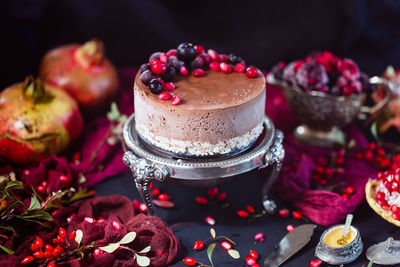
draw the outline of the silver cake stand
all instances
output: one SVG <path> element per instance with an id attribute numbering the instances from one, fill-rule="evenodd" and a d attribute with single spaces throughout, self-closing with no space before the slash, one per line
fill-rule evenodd
<path id="1" fill-rule="evenodd" d="M 236 155 L 211 158 L 182 158 L 156 150 L 141 140 L 135 129 L 135 117 L 133 113 L 125 123 L 123 130 L 123 137 L 126 147 L 126 151 L 123 156 L 123 161 L 126 166 L 130 168 L 137 188 L 142 199 L 147 206 L 149 214 L 153 215 L 154 211 L 149 186 L 152 180 L 164 181 L 166 180 L 183 185 L 207 187 L 211 187 L 237 175 L 242 174 L 257 168 L 271 167 L 270 175 L 267 177 L 262 188 L 263 204 L 267 212 L 271 213 L 275 212 L 276 208 L 275 202 L 269 199 L 269 192 L 271 187 L 278 176 L 285 153 L 282 145 L 283 137 L 283 133 L 275 128 L 271 120 L 266 116 L 264 119 L 264 130 L 263 134 L 255 144 L 248 149 Z"/>

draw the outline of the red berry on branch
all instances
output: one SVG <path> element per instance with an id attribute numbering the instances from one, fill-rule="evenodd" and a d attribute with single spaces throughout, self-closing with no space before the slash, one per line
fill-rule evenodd
<path id="1" fill-rule="evenodd" d="M 196 250 L 200 250 L 204 248 L 204 242 L 200 240 L 198 242 L 197 240 L 194 244 L 194 247 L 192 247 Z"/>
<path id="2" fill-rule="evenodd" d="M 43 246 L 43 240 L 39 237 L 37 237 L 34 242 L 34 244 L 40 248 L 44 247 Z"/>
<path id="3" fill-rule="evenodd" d="M 52 252 L 53 256 L 56 257 L 60 256 L 63 250 L 62 247 L 58 246 L 54 248 Z"/>
<path id="4" fill-rule="evenodd" d="M 183 259 L 184 263 L 189 266 L 194 266 L 196 264 L 196 260 L 194 258 L 190 257 L 185 257 L 187 258 Z"/>
<path id="5" fill-rule="evenodd" d="M 76 232 L 74 231 L 72 231 L 69 235 L 69 240 L 74 240 L 76 236 Z"/>
<path id="6" fill-rule="evenodd" d="M 322 261 L 318 259 L 314 259 L 316 260 L 311 260 L 309 264 L 309 267 L 319 267 L 322 263 Z"/>
<path id="7" fill-rule="evenodd" d="M 60 175 L 59 180 L 60 178 L 60 181 L 64 183 L 68 183 L 69 182 L 69 178 L 65 175 Z"/>
<path id="8" fill-rule="evenodd" d="M 93 255 L 98 256 L 99 256 L 103 254 L 103 252 L 100 248 L 96 248 L 93 252 Z"/>
<path id="9" fill-rule="evenodd" d="M 47 266 L 48 267 L 55 267 L 56 266 L 54 262 L 49 262 Z"/>
<path id="10" fill-rule="evenodd" d="M 247 265 L 251 266 L 256 263 L 256 259 L 250 256 L 246 256 L 245 261 Z"/>
<path id="11" fill-rule="evenodd" d="M 113 221 L 112 224 L 113 229 L 117 231 L 121 231 L 122 229 L 122 227 L 120 223 L 116 221 Z"/>
<path id="12" fill-rule="evenodd" d="M 34 257 L 32 256 L 28 256 L 24 258 L 21 262 L 23 264 L 27 264 L 33 261 L 34 259 Z"/>
<path id="13" fill-rule="evenodd" d="M 258 259 L 258 253 L 256 251 L 252 250 L 250 250 L 249 255 L 254 258 L 257 259 Z"/>
<path id="14" fill-rule="evenodd" d="M 44 194 L 46 191 L 46 187 L 45 187 L 41 185 L 40 184 L 37 188 L 37 190 L 40 194 Z"/>
<path id="15" fill-rule="evenodd" d="M 303 215 L 298 211 L 294 211 L 293 210 L 292 215 L 295 219 L 302 219 Z"/>
<path id="16" fill-rule="evenodd" d="M 278 211 L 278 215 L 282 218 L 287 218 L 289 214 L 289 210 L 287 209 L 282 209 Z"/>
<path id="17" fill-rule="evenodd" d="M 368 162 L 372 162 L 374 157 L 373 152 L 371 150 L 367 150 L 364 154 L 365 161 L 366 159 Z"/>
<path id="18" fill-rule="evenodd" d="M 60 227 L 59 230 L 59 235 L 61 238 L 65 238 L 67 233 L 66 234 L 66 230 L 65 229 Z"/>
<path id="19" fill-rule="evenodd" d="M 45 246 L 45 250 L 48 251 L 52 251 L 53 249 L 53 248 L 50 244 L 46 244 Z"/>
<path id="20" fill-rule="evenodd" d="M 45 257 L 45 253 L 41 251 L 35 251 L 37 252 L 33 253 L 33 256 L 38 259 L 44 259 Z"/>
<path id="21" fill-rule="evenodd" d="M 199 196 L 195 198 L 195 200 L 198 204 L 203 205 L 207 204 L 208 202 L 208 201 L 205 197 L 201 196 Z"/>
<path id="22" fill-rule="evenodd" d="M 30 249 L 34 252 L 39 250 L 40 248 L 37 244 L 33 243 L 33 245 L 32 243 Z"/>
<path id="23" fill-rule="evenodd" d="M 383 157 L 384 155 L 385 157 L 386 153 L 384 149 L 379 147 L 376 149 L 376 151 L 378 155 Z"/>
<path id="24" fill-rule="evenodd" d="M 220 244 L 221 247 L 226 250 L 230 250 L 232 247 L 232 246 L 229 242 L 224 240 L 225 241 L 221 241 Z"/>
<path id="25" fill-rule="evenodd" d="M 238 212 L 237 210 L 237 215 L 242 218 L 244 218 L 248 217 L 248 212 L 244 210 L 239 210 Z"/>

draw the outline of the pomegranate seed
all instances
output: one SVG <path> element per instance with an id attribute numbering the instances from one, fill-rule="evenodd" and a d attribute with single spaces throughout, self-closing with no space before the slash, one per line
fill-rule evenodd
<path id="1" fill-rule="evenodd" d="M 33 261 L 34 259 L 34 257 L 32 256 L 28 256 L 24 258 L 21 262 L 23 264 L 27 264 Z"/>
<path id="2" fill-rule="evenodd" d="M 205 48 L 203 46 L 199 45 L 195 45 L 195 47 L 196 55 L 197 55 L 203 52 L 204 50 L 205 52 Z"/>
<path id="3" fill-rule="evenodd" d="M 212 198 L 216 197 L 218 193 L 218 188 L 216 187 L 214 187 L 207 190 L 208 197 L 209 196 L 211 198 Z"/>
<path id="4" fill-rule="evenodd" d="M 180 74 L 184 76 L 187 76 L 189 73 L 186 67 L 185 66 L 181 66 L 180 70 Z"/>
<path id="5" fill-rule="evenodd" d="M 89 223 L 93 223 L 92 224 L 96 222 L 96 220 L 94 218 L 90 217 L 85 217 L 84 220 L 85 221 Z"/>
<path id="6" fill-rule="evenodd" d="M 167 91 L 160 93 L 158 96 L 159 99 L 163 101 L 171 100 L 172 98 L 172 96 L 170 92 Z"/>
<path id="7" fill-rule="evenodd" d="M 208 201 L 205 197 L 199 196 L 200 197 L 196 197 L 195 200 L 198 204 L 203 205 L 207 204 L 208 202 Z"/>
<path id="8" fill-rule="evenodd" d="M 210 225 L 215 225 L 216 222 L 214 218 L 210 216 L 206 216 L 205 218 L 205 222 Z"/>
<path id="9" fill-rule="evenodd" d="M 344 157 L 338 157 L 336 160 L 336 164 L 339 165 L 343 164 L 344 162 Z"/>
<path id="10" fill-rule="evenodd" d="M 37 247 L 42 248 L 43 246 L 43 240 L 39 237 L 37 237 L 34 242 L 34 243 Z"/>
<path id="11" fill-rule="evenodd" d="M 347 194 L 342 194 L 341 197 L 343 200 L 349 200 L 349 195 Z"/>
<path id="12" fill-rule="evenodd" d="M 67 223 L 70 223 L 72 220 L 76 215 L 77 214 L 71 214 L 67 219 Z"/>
<path id="13" fill-rule="evenodd" d="M 74 231 L 72 231 L 69 235 L 69 240 L 74 240 L 76 236 L 76 232 Z"/>
<path id="14" fill-rule="evenodd" d="M 38 259 L 42 259 L 45 258 L 45 253 L 41 251 L 35 251 L 37 252 L 33 253 L 33 256 Z"/>
<path id="15" fill-rule="evenodd" d="M 389 166 L 391 163 L 390 159 L 386 158 L 384 158 L 380 163 L 380 167 L 384 169 L 385 168 L 389 167 Z"/>
<path id="16" fill-rule="evenodd" d="M 93 253 L 93 255 L 98 256 L 102 255 L 103 253 L 103 252 L 100 248 L 96 248 Z"/>
<path id="17" fill-rule="evenodd" d="M 220 69 L 220 63 L 218 61 L 214 61 L 209 64 L 210 69 L 216 72 L 218 72 L 222 69 Z"/>
<path id="18" fill-rule="evenodd" d="M 177 54 L 177 53 L 176 49 L 172 49 L 170 50 L 166 53 L 167 57 L 176 56 Z"/>
<path id="19" fill-rule="evenodd" d="M 167 65 L 166 63 L 161 61 L 162 60 L 154 59 L 150 62 L 151 71 L 155 74 L 159 75 L 164 74 L 167 69 Z"/>
<path id="20" fill-rule="evenodd" d="M 259 267 L 259 264 L 257 263 L 255 263 L 250 266 L 252 267 Z"/>
<path id="21" fill-rule="evenodd" d="M 395 220 L 398 220 L 399 222 L 400 218 L 400 213 L 392 213 L 391 217 Z"/>
<path id="22" fill-rule="evenodd" d="M 379 199 L 385 199 L 386 196 L 385 193 L 381 192 L 379 192 L 376 194 L 376 198 Z"/>
<path id="23" fill-rule="evenodd" d="M 396 162 L 400 162 L 400 154 L 397 154 L 394 159 Z"/>
<path id="24" fill-rule="evenodd" d="M 37 188 L 37 190 L 40 194 L 44 194 L 46 191 L 46 187 L 45 187 L 41 185 L 40 184 Z"/>
<path id="25" fill-rule="evenodd" d="M 61 238 L 65 238 L 66 236 L 66 230 L 65 229 L 60 227 L 59 230 L 59 235 Z"/>
<path id="26" fill-rule="evenodd" d="M 112 224 L 113 229 L 117 231 L 121 231 L 122 227 L 120 223 L 116 221 L 113 221 Z"/>
<path id="27" fill-rule="evenodd" d="M 97 220 L 96 224 L 98 224 L 102 223 L 106 221 L 105 218 L 101 217 L 100 216 Z"/>
<path id="28" fill-rule="evenodd" d="M 210 57 L 212 61 L 219 61 L 219 56 L 217 52 L 215 50 L 209 49 L 207 52 Z"/>
<path id="29" fill-rule="evenodd" d="M 293 210 L 292 215 L 295 219 L 302 219 L 303 215 L 298 211 L 294 211 Z"/>
<path id="30" fill-rule="evenodd" d="M 252 250 L 250 250 L 249 255 L 250 256 L 256 259 L 258 259 L 258 253 L 256 251 Z"/>
<path id="31" fill-rule="evenodd" d="M 246 67 L 243 63 L 237 63 L 234 67 L 234 71 L 237 73 L 243 73 L 245 71 Z"/>
<path id="32" fill-rule="evenodd" d="M 52 253 L 54 257 L 56 257 L 60 256 L 63 250 L 62 251 L 62 247 L 58 246 L 57 247 L 53 249 Z"/>
<path id="33" fill-rule="evenodd" d="M 289 210 L 287 209 L 282 209 L 278 211 L 278 215 L 282 218 L 287 218 L 289 214 Z"/>
<path id="34" fill-rule="evenodd" d="M 197 68 L 199 69 L 195 69 L 193 72 L 194 77 L 203 77 L 205 75 L 205 71 L 203 69 Z"/>
<path id="35" fill-rule="evenodd" d="M 353 194 L 355 190 L 354 189 L 352 186 L 348 186 L 347 188 L 346 186 L 345 192 L 350 195 L 351 194 Z"/>
<path id="36" fill-rule="evenodd" d="M 69 178 L 65 175 L 60 175 L 59 180 L 60 178 L 60 181 L 64 183 L 68 183 L 69 182 Z"/>
<path id="37" fill-rule="evenodd" d="M 140 203 L 138 210 L 142 213 L 147 213 L 148 211 L 147 207 L 145 203 Z"/>
<path id="38" fill-rule="evenodd" d="M 185 257 L 187 258 L 183 259 L 184 263 L 189 266 L 194 266 L 196 264 L 196 260 L 194 258 L 190 257 Z"/>
<path id="39" fill-rule="evenodd" d="M 246 69 L 246 76 L 249 78 L 253 78 L 258 77 L 258 70 L 254 67 L 250 67 Z"/>
<path id="40" fill-rule="evenodd" d="M 192 247 L 196 250 L 200 250 L 204 248 L 204 242 L 200 240 L 198 242 L 197 240 L 194 244 L 194 247 Z"/>
<path id="41" fill-rule="evenodd" d="M 264 242 L 265 240 L 265 236 L 262 232 L 258 232 L 260 233 L 257 233 L 254 237 L 256 241 L 260 242 Z"/>
<path id="42" fill-rule="evenodd" d="M 158 194 L 158 199 L 162 201 L 165 201 L 170 199 L 170 196 L 167 194 L 163 193 L 159 195 Z"/>
<path id="43" fill-rule="evenodd" d="M 167 63 L 168 59 L 168 57 L 165 53 L 161 53 L 159 57 L 159 60 L 165 63 Z"/>
<path id="44" fill-rule="evenodd" d="M 255 211 L 254 207 L 252 205 L 248 205 L 247 204 L 246 209 L 249 213 L 254 213 Z"/>
<path id="45" fill-rule="evenodd" d="M 171 104 L 174 105 L 179 105 L 181 101 L 180 97 L 176 95 L 174 95 L 171 101 Z"/>
<path id="46" fill-rule="evenodd" d="M 168 91 L 170 90 L 174 90 L 176 88 L 174 83 L 170 82 L 167 82 L 163 84 L 163 89 Z"/>
<path id="47" fill-rule="evenodd" d="M 220 244 L 221 247 L 226 250 L 230 250 L 232 247 L 232 246 L 229 242 L 224 240 L 225 241 L 221 241 Z"/>
<path id="48" fill-rule="evenodd" d="M 394 204 L 393 204 L 390 209 L 393 213 L 397 213 L 400 212 L 400 210 L 399 206 L 398 206 Z"/>
<path id="49" fill-rule="evenodd" d="M 314 259 L 316 260 L 311 260 L 309 264 L 309 267 L 319 267 L 322 263 L 322 261 L 318 259 Z"/>
<path id="50" fill-rule="evenodd" d="M 237 215 L 240 217 L 245 218 L 249 216 L 247 215 L 249 215 L 247 211 L 243 210 L 239 210 L 238 212 L 237 210 Z"/>
<path id="51" fill-rule="evenodd" d="M 225 200 L 227 196 L 227 193 L 225 192 L 223 192 L 218 195 L 218 200 L 221 201 Z"/>
<path id="52" fill-rule="evenodd" d="M 221 64 L 220 62 L 220 66 L 221 72 L 223 72 L 224 74 L 228 74 L 232 72 L 232 70 L 231 66 L 224 62 L 222 62 Z"/>
<path id="53" fill-rule="evenodd" d="M 55 267 L 56 266 L 54 262 L 49 262 L 47 266 L 48 267 Z"/>
<path id="54" fill-rule="evenodd" d="M 293 225 L 287 225 L 286 230 L 289 232 L 293 231 L 295 228 Z"/>
<path id="55" fill-rule="evenodd" d="M 152 195 L 155 196 L 156 196 L 160 193 L 160 189 L 158 188 L 154 188 L 152 191 Z"/>
<path id="56" fill-rule="evenodd" d="M 32 243 L 30 248 L 32 252 L 33 251 L 34 252 L 39 250 L 41 248 L 39 246 L 33 243 L 33 245 Z"/>
<path id="57" fill-rule="evenodd" d="M 256 259 L 251 256 L 246 256 L 245 260 L 246 264 L 250 266 L 256 263 Z"/>
<path id="58" fill-rule="evenodd" d="M 362 152 L 358 152 L 356 155 L 356 158 L 360 160 L 363 159 L 363 153 Z"/>

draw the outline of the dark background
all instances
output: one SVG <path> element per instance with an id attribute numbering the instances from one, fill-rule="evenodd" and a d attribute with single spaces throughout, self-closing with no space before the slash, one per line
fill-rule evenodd
<path id="1" fill-rule="evenodd" d="M 3 68 L 0 72 L 1 88 L 23 79 L 27 74 L 36 73 L 41 58 L 46 51 L 59 45 L 74 42 L 83 42 L 93 37 L 97 37 L 105 41 L 108 56 L 118 67 L 137 66 L 146 61 L 151 53 L 158 50 L 165 51 L 183 41 L 192 41 L 224 53 L 234 52 L 262 69 L 267 69 L 280 60 L 288 61 L 304 56 L 311 50 L 327 49 L 344 56 L 354 58 L 360 65 L 363 70 L 371 75 L 382 73 L 389 63 L 400 68 L 400 1 L 376 0 L 331 0 L 295 1 L 291 0 L 269 1 L 219 1 L 205 0 L 201 1 L 175 0 L 35 0 L 2 0 L 0 6 L 1 60 Z"/>

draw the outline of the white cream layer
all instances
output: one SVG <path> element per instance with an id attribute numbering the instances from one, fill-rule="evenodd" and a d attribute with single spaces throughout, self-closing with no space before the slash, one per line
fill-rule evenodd
<path id="1" fill-rule="evenodd" d="M 243 135 L 232 138 L 224 141 L 220 141 L 216 144 L 212 144 L 207 142 L 194 141 L 186 141 L 168 138 L 160 136 L 155 135 L 154 133 L 150 132 L 148 128 L 142 125 L 136 125 L 136 129 L 139 134 L 148 141 L 152 144 L 164 150 L 172 152 L 178 154 L 188 154 L 196 156 L 209 156 L 221 154 L 226 154 L 231 152 L 235 150 L 244 148 L 250 145 L 255 139 L 259 137 L 263 130 L 263 123 L 261 123 L 248 132 Z"/>

